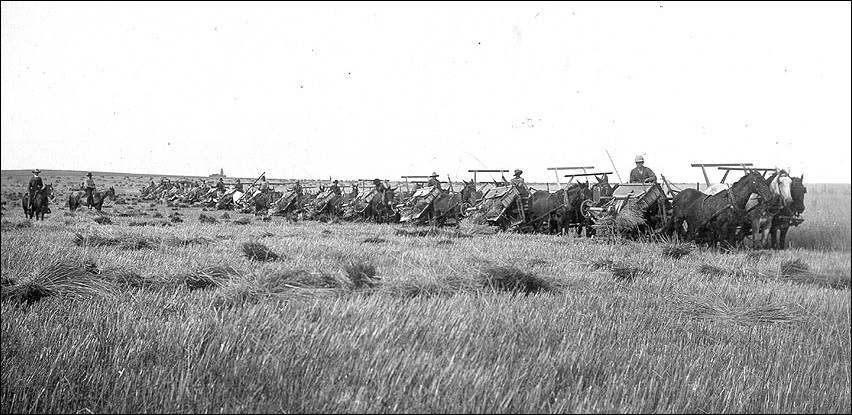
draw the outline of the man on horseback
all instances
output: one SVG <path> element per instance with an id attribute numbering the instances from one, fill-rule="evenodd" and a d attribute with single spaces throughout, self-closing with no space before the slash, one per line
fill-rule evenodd
<path id="1" fill-rule="evenodd" d="M 91 210 L 94 204 L 94 200 L 93 196 L 96 187 L 94 182 L 92 173 L 89 172 L 85 181 L 85 189 L 87 204 L 90 210 Z"/>
<path id="2" fill-rule="evenodd" d="M 44 188 L 43 180 L 39 175 L 41 171 L 38 169 L 32 171 L 33 175 L 29 182 L 28 189 L 28 193 L 29 207 L 33 206 L 33 202 L 36 195 L 39 192 Z"/>
<path id="3" fill-rule="evenodd" d="M 235 187 L 235 191 L 244 192 L 243 186 L 240 180 L 238 179 L 236 179 Z"/>
<path id="4" fill-rule="evenodd" d="M 442 187 L 441 186 L 440 180 L 437 179 L 438 175 L 436 172 L 433 172 L 428 182 L 427 183 L 428 186 L 436 186 L 439 190 L 443 191 Z"/>
<path id="5" fill-rule="evenodd" d="M 266 181 L 265 175 L 260 177 L 261 182 L 259 188 L 260 193 L 265 193 L 269 192 L 269 185 Z"/>
<path id="6" fill-rule="evenodd" d="M 223 193 L 226 191 L 226 187 L 223 181 L 223 178 L 220 177 L 218 181 L 215 186 L 218 191 L 222 193 Z"/>
<path id="7" fill-rule="evenodd" d="M 657 183 L 657 178 L 654 172 L 650 169 L 644 166 L 644 157 L 640 155 L 635 157 L 636 168 L 632 169 L 630 173 L 630 183 Z"/>

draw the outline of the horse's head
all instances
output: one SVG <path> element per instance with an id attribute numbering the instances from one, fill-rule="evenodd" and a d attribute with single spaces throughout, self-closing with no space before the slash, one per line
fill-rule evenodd
<path id="1" fill-rule="evenodd" d="M 790 188 L 792 199 L 792 203 L 788 205 L 792 210 L 799 214 L 803 213 L 805 209 L 804 200 L 804 196 L 807 192 L 806 188 L 803 184 L 803 175 L 799 178 L 791 177 L 791 183 Z"/>
<path id="2" fill-rule="evenodd" d="M 774 196 L 768 184 L 762 175 L 756 171 L 750 171 L 731 186 L 730 190 L 736 194 L 747 199 L 751 193 L 757 193 L 760 200 L 763 201 L 771 201 Z"/>
<path id="3" fill-rule="evenodd" d="M 792 178 L 783 170 L 778 170 L 773 176 L 770 181 L 770 188 L 775 195 L 779 196 L 783 205 L 788 206 L 794 201 L 791 192 Z"/>
<path id="4" fill-rule="evenodd" d="M 41 192 L 48 198 L 53 199 L 54 197 L 54 189 L 52 184 L 46 184 Z"/>

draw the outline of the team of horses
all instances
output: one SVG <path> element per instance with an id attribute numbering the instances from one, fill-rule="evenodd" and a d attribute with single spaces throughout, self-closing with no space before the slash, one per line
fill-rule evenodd
<path id="1" fill-rule="evenodd" d="M 671 200 L 671 215 L 664 232 L 682 240 L 714 246 L 738 246 L 750 235 L 754 247 L 784 248 L 789 228 L 801 222 L 800 215 L 805 211 L 803 177 L 793 177 L 783 170 L 777 170 L 767 178 L 756 171 L 750 171 L 731 185 L 720 184 L 708 187 L 702 191 L 690 188 L 679 192 Z M 188 182 L 166 186 L 150 184 L 141 193 L 143 199 L 159 198 L 168 203 L 200 204 L 214 209 L 234 209 L 238 203 L 242 211 L 304 219 L 362 221 L 385 223 L 399 222 L 401 204 L 413 194 L 396 187 L 382 187 L 361 192 L 354 185 L 351 192 L 333 193 L 330 188 L 322 188 L 315 194 L 293 190 L 243 193 L 233 190 L 222 192 L 214 188 L 194 186 Z M 578 236 L 585 230 L 587 236 L 594 236 L 596 232 L 592 222 L 582 214 L 583 204 L 612 194 L 612 188 L 603 176 L 597 183 L 575 182 L 557 191 L 529 189 L 528 197 L 523 199 L 526 218 L 519 230 L 546 233 L 565 233 L 573 228 Z M 455 223 L 482 200 L 483 194 L 474 182 L 464 181 L 460 191 L 442 191 L 431 203 L 426 216 L 429 224 L 440 226 L 446 223 Z M 73 190 L 68 197 L 68 209 L 73 212 L 83 205 L 100 212 L 106 199 L 116 200 L 115 188 L 93 193 L 90 205 L 83 190 Z M 24 197 L 22 203 L 25 214 L 30 219 L 43 220 L 53 193 L 53 186 L 49 184 L 32 198 Z M 504 181 L 494 183 L 495 187 L 511 185 Z"/>
<path id="2" fill-rule="evenodd" d="M 807 190 L 803 183 L 803 177 L 792 177 L 783 170 L 779 170 L 766 179 L 756 171 L 750 171 L 731 186 L 717 186 L 711 187 L 702 192 L 695 189 L 687 189 L 678 193 L 672 200 L 673 213 L 668 229 L 669 233 L 679 235 L 682 239 L 702 244 L 733 246 L 739 245 L 748 235 L 752 235 L 753 247 L 757 248 L 766 247 L 766 234 L 772 236 L 768 248 L 782 248 L 786 246 L 786 235 L 796 218 L 804 212 L 804 196 Z M 780 231 L 780 241 L 775 237 Z"/>

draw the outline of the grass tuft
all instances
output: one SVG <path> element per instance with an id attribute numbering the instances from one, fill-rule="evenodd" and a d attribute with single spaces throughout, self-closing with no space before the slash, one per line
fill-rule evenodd
<path id="1" fill-rule="evenodd" d="M 513 266 L 491 266 L 481 270 L 479 275 L 481 282 L 484 287 L 507 292 L 528 294 L 543 291 L 552 291 L 553 287 L 549 282 L 532 273 L 525 272 Z"/>
<path id="2" fill-rule="evenodd" d="M 212 224 L 218 223 L 218 220 L 211 216 L 206 215 L 202 213 L 199 216 L 199 221 L 203 223 L 207 223 Z"/>
<path id="3" fill-rule="evenodd" d="M 362 243 L 384 243 L 388 242 L 386 239 L 378 237 L 371 237 L 363 240 Z"/>
<path id="4" fill-rule="evenodd" d="M 212 266 L 201 268 L 186 274 L 181 275 L 179 278 L 188 289 L 192 290 L 221 287 L 227 282 L 232 279 L 240 276 L 240 273 L 230 266 Z"/>
<path id="5" fill-rule="evenodd" d="M 678 259 L 683 257 L 691 253 L 695 249 L 694 245 L 690 244 L 668 244 L 663 247 L 662 252 L 663 256 L 672 257 L 670 258 Z"/>
<path id="6" fill-rule="evenodd" d="M 244 255 L 251 260 L 268 261 L 274 261 L 279 259 L 279 255 L 272 251 L 265 245 L 259 242 L 253 241 L 249 242 L 244 242 L 241 246 Z"/>
<path id="7" fill-rule="evenodd" d="M 108 217 L 104 216 L 101 216 L 94 218 L 93 221 L 99 224 L 104 225 L 108 225 L 113 223 L 111 219 Z"/>

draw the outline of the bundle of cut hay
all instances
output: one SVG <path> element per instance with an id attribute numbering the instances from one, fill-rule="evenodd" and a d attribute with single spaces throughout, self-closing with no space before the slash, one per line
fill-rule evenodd
<path id="1" fill-rule="evenodd" d="M 181 275 L 180 278 L 188 289 L 192 290 L 223 286 L 228 281 L 241 275 L 230 266 L 224 266 L 213 266 L 201 268 L 186 274 Z"/>
<path id="2" fill-rule="evenodd" d="M 235 224 L 243 225 L 247 225 L 251 222 L 249 218 L 243 217 L 244 218 L 240 218 L 232 222 Z"/>
<path id="3" fill-rule="evenodd" d="M 15 285 L 3 292 L 3 299 L 17 302 L 31 304 L 45 297 L 55 295 L 66 295 L 73 298 L 80 298 L 92 295 L 105 296 L 115 295 L 115 289 L 111 284 L 88 271 L 85 267 L 78 263 L 66 262 L 58 262 L 38 269 Z"/>
<path id="4" fill-rule="evenodd" d="M 351 283 L 352 288 L 356 289 L 363 288 L 371 288 L 378 284 L 380 277 L 375 276 L 377 275 L 376 267 L 372 264 L 364 262 L 351 262 L 342 268 Z"/>
<path id="5" fill-rule="evenodd" d="M 534 274 L 525 272 L 517 268 L 510 266 L 493 266 L 485 268 L 480 271 L 479 276 L 482 286 L 487 288 L 515 293 L 522 293 L 526 294 L 535 293 L 541 291 L 552 291 L 553 287 L 549 282 Z"/>
<path id="6" fill-rule="evenodd" d="M 362 243 L 383 243 L 387 242 L 387 240 L 379 237 L 371 237 L 363 240 Z"/>
<path id="7" fill-rule="evenodd" d="M 411 237 L 422 237 L 431 236 L 436 234 L 435 230 L 431 229 L 408 230 L 404 229 L 395 229 L 395 235 L 399 235 Z"/>
<path id="8" fill-rule="evenodd" d="M 199 215 L 199 221 L 203 223 L 208 223 L 213 224 L 218 223 L 218 220 L 210 216 L 208 216 L 203 213 Z"/>
<path id="9" fill-rule="evenodd" d="M 605 258 L 597 258 L 593 259 L 586 264 L 591 269 L 595 270 L 602 269 L 610 269 L 614 266 L 614 261 L 610 258 Z"/>
<path id="10" fill-rule="evenodd" d="M 663 256 L 667 256 L 676 259 L 678 259 L 689 254 L 695 249 L 695 245 L 691 244 L 679 244 L 668 244 L 663 247 L 662 252 Z"/>
<path id="11" fill-rule="evenodd" d="M 77 215 L 73 212 L 71 212 L 67 211 L 63 213 L 63 216 L 68 217 L 74 217 Z"/>
<path id="12" fill-rule="evenodd" d="M 173 246 L 206 245 L 207 245 L 214 241 L 204 237 L 179 237 L 174 235 L 165 239 L 164 242 L 166 245 Z"/>
<path id="13" fill-rule="evenodd" d="M 629 266 L 622 264 L 613 264 L 610 269 L 610 270 L 615 280 L 622 281 L 631 282 L 635 277 L 644 273 L 645 271 L 642 269 L 637 267 Z"/>
<path id="14" fill-rule="evenodd" d="M 104 225 L 112 224 L 112 222 L 110 218 L 105 216 L 100 216 L 95 218 L 94 217 L 93 221 L 99 224 Z"/>
<path id="15" fill-rule="evenodd" d="M 764 258 L 772 256 L 770 255 L 772 254 L 766 251 L 751 251 L 746 254 L 746 259 L 747 259 L 751 261 L 758 261 Z"/>
<path id="16" fill-rule="evenodd" d="M 13 229 L 17 229 L 32 228 L 34 223 L 28 220 L 24 220 L 16 222 L 4 220 L 2 222 L 2 230 Z"/>
<path id="17" fill-rule="evenodd" d="M 799 320 L 797 316 L 785 307 L 767 303 L 755 306 L 747 305 L 734 305 L 717 296 L 703 297 L 678 295 L 674 297 L 673 302 L 676 308 L 690 316 L 699 319 L 710 319 L 724 321 L 739 325 L 754 325 L 764 323 L 790 323 Z"/>
<path id="18" fill-rule="evenodd" d="M 156 218 L 163 218 L 163 215 L 159 212 L 157 212 L 153 214 L 153 217 Z"/>
<path id="19" fill-rule="evenodd" d="M 150 281 L 143 279 L 139 273 L 128 268 L 122 267 L 114 267 L 112 268 L 107 268 L 99 272 L 100 277 L 118 287 L 135 288 L 147 287 L 151 285 Z"/>
<path id="20" fill-rule="evenodd" d="M 618 231 L 632 231 L 645 224 L 645 221 L 642 213 L 633 204 L 629 204 L 614 215 L 606 215 L 596 222 L 596 224 L 617 230 Z"/>
<path id="21" fill-rule="evenodd" d="M 241 245 L 241 249 L 246 257 L 252 260 L 269 261 L 274 261 L 279 259 L 279 255 L 270 250 L 268 247 L 261 243 L 254 241 L 246 242 Z"/>
<path id="22" fill-rule="evenodd" d="M 801 260 L 797 258 L 785 260 L 781 263 L 777 272 L 775 275 L 765 272 L 756 273 L 761 277 L 769 279 L 774 277 L 784 280 L 802 284 L 811 284 L 839 289 L 850 287 L 850 275 L 833 275 L 811 271 L 809 265 Z"/>
<path id="23" fill-rule="evenodd" d="M 88 247 L 92 246 L 96 247 L 103 246 L 116 246 L 125 249 L 138 249 L 153 248 L 158 241 L 154 239 L 140 235 L 125 233 L 113 234 L 97 232 L 91 232 L 87 233 L 75 232 L 75 244 L 79 246 Z"/>
<path id="24" fill-rule="evenodd" d="M 713 277 L 720 276 L 732 275 L 733 273 L 732 271 L 725 269 L 721 267 L 705 263 L 703 263 L 698 267 L 698 272 L 701 274 Z"/>
<path id="25" fill-rule="evenodd" d="M 176 216 L 171 216 L 170 218 L 171 222 L 175 223 L 179 223 L 184 222 L 180 217 Z"/>
<path id="26" fill-rule="evenodd" d="M 230 215 L 226 212 L 224 212 L 220 217 L 220 219 L 227 220 L 225 219 L 230 219 Z"/>

